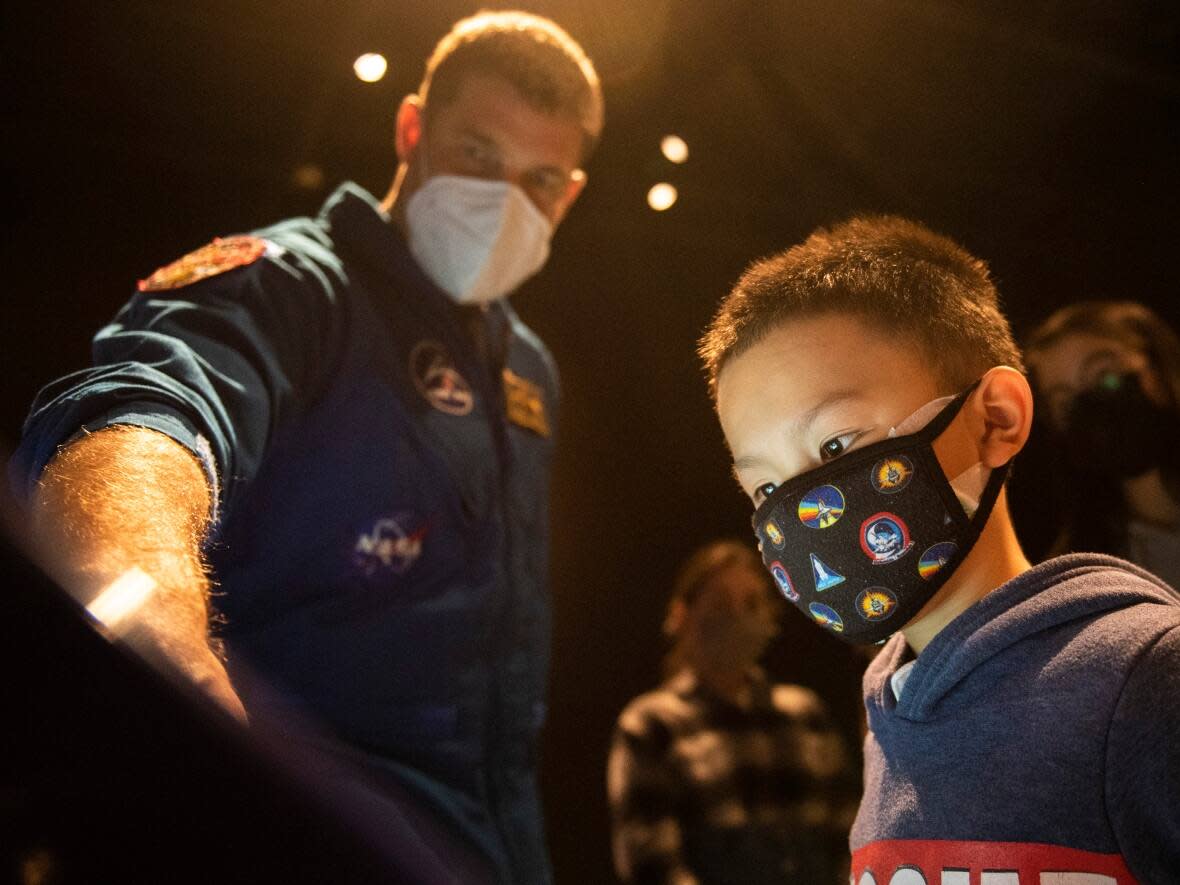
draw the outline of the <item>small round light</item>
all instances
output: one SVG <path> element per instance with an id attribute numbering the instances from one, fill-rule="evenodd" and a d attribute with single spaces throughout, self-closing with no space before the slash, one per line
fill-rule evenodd
<path id="1" fill-rule="evenodd" d="M 384 76 L 387 70 L 387 59 L 379 53 L 365 53 L 358 57 L 353 64 L 355 74 L 362 82 L 373 83 L 380 81 Z"/>
<path id="2" fill-rule="evenodd" d="M 313 163 L 304 163 L 293 170 L 292 177 L 292 182 L 296 187 L 306 190 L 317 190 L 323 186 L 325 178 L 322 168 Z"/>
<path id="3" fill-rule="evenodd" d="M 652 186 L 648 192 L 647 199 L 650 208 L 656 211 L 665 211 L 675 204 L 678 198 L 678 191 L 671 183 L 661 182 Z"/>
<path id="4" fill-rule="evenodd" d="M 669 134 L 663 137 L 661 141 L 661 150 L 665 158 L 669 161 L 676 164 L 683 164 L 688 158 L 689 153 L 687 144 L 681 136 Z"/>

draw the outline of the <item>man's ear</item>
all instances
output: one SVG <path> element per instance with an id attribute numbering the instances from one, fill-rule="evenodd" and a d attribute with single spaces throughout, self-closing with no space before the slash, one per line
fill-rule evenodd
<path id="1" fill-rule="evenodd" d="M 663 636 L 674 640 L 682 630 L 687 614 L 687 607 L 682 598 L 677 598 L 671 603 L 662 627 Z"/>
<path id="2" fill-rule="evenodd" d="M 1005 366 L 991 368 L 983 377 L 978 387 L 966 404 L 972 434 L 975 438 L 982 462 L 989 468 L 999 467 L 1006 463 L 1024 447 L 1030 433 L 1033 416 L 1033 395 L 1026 377 L 1018 370 Z"/>
<path id="3" fill-rule="evenodd" d="M 563 196 L 559 204 L 559 208 L 554 221 L 555 228 L 559 225 L 584 188 L 587 180 L 587 176 L 584 170 L 578 169 L 571 176 Z"/>
<path id="4" fill-rule="evenodd" d="M 399 107 L 396 119 L 395 138 L 395 146 L 399 162 L 406 163 L 410 161 L 420 142 L 422 133 L 423 121 L 423 111 L 420 98 L 415 94 L 410 94 L 403 99 Z"/>

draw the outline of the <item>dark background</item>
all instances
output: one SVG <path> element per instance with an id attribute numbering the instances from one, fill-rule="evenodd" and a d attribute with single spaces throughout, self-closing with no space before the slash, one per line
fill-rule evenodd
<path id="1" fill-rule="evenodd" d="M 693 351 L 696 338 L 724 293 L 749 260 L 798 241 L 814 227 L 862 210 L 899 212 L 921 219 L 989 261 L 1018 335 L 1068 300 L 1099 297 L 1143 299 L 1175 322 L 1177 179 L 1180 8 L 1174 2 L 1056 2 L 1052 0 L 803 0 L 799 2 L 555 0 L 521 6 L 553 16 L 583 43 L 603 74 L 609 122 L 586 191 L 557 236 L 549 268 L 514 299 L 520 312 L 550 345 L 562 369 L 565 399 L 554 497 L 556 641 L 543 771 L 554 863 L 561 882 L 611 881 L 603 765 L 614 717 L 628 699 L 656 682 L 664 597 L 678 562 L 702 541 L 748 533 L 748 505 L 736 489 Z M 339 180 L 349 177 L 380 196 L 394 175 L 393 122 L 398 99 L 416 87 L 424 57 L 453 20 L 478 8 L 461 2 L 349 0 L 260 3 L 124 1 L 9 5 L 4 14 L 5 214 L 0 441 L 11 445 L 38 386 L 86 362 L 89 337 L 127 297 L 136 279 L 211 238 L 314 210 Z M 778 676 L 823 692 L 852 741 L 856 736 L 859 666 L 844 647 L 791 614 L 769 664 Z M 378 85 L 358 82 L 350 64 L 366 50 L 388 56 L 391 71 Z M 645 191 L 662 179 L 680 188 L 680 202 L 663 214 L 647 209 Z M 660 136 L 674 132 L 688 140 L 689 162 L 673 167 L 659 153 Z M 293 171 L 308 163 L 323 171 L 323 186 L 298 186 Z M 840 345 L 829 343 L 815 359 L 840 360 Z"/>

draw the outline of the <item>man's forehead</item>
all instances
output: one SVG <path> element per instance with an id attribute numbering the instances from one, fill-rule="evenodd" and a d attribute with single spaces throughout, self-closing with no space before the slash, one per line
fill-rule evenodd
<path id="1" fill-rule="evenodd" d="M 462 79 L 454 96 L 435 108 L 428 105 L 427 136 L 433 127 L 441 127 L 451 134 L 473 135 L 492 142 L 500 149 L 528 156 L 532 165 L 550 165 L 570 171 L 578 167 L 584 143 L 584 134 L 580 122 L 572 116 L 541 110 L 531 103 L 506 79 L 498 75 L 473 72 Z"/>

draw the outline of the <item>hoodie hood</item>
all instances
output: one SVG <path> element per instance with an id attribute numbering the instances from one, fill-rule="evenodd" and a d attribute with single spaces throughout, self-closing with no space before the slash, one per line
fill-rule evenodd
<path id="1" fill-rule="evenodd" d="M 901 632 L 892 637 L 866 671 L 864 679 L 865 699 L 870 718 L 890 715 L 917 722 L 935 718 L 950 701 L 953 690 L 977 669 L 1033 635 L 1090 619 L 1105 612 L 1144 603 L 1180 608 L 1180 594 L 1152 574 L 1115 557 L 1096 554 L 1073 554 L 1046 561 L 997 588 L 946 626 L 917 657 L 899 701 L 895 699 L 889 679 L 905 661 L 908 648 Z"/>

